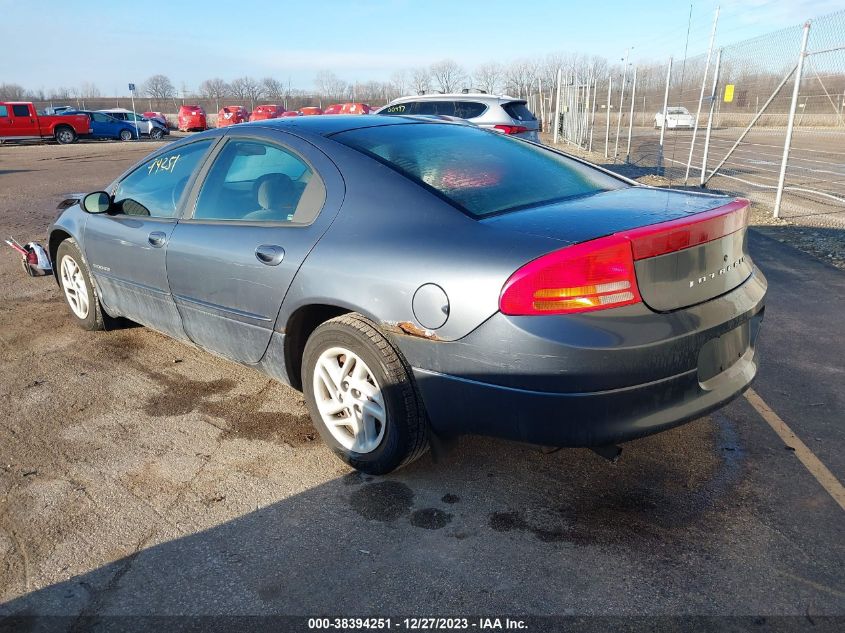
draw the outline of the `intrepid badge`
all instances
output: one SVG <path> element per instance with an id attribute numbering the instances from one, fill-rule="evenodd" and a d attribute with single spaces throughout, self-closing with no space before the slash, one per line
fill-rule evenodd
<path id="1" fill-rule="evenodd" d="M 689 288 L 693 288 L 694 286 L 702 284 L 726 273 L 736 268 L 744 262 L 744 256 L 716 271 L 689 281 Z"/>

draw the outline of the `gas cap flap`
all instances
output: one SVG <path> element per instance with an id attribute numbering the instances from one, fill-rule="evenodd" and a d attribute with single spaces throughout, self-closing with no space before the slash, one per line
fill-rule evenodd
<path id="1" fill-rule="evenodd" d="M 426 329 L 435 330 L 443 326 L 448 319 L 450 307 L 448 297 L 444 290 L 437 284 L 427 283 L 418 288 L 413 297 L 412 308 L 417 321 Z"/>

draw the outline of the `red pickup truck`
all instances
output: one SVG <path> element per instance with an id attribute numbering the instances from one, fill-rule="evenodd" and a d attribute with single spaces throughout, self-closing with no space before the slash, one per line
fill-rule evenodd
<path id="1" fill-rule="evenodd" d="M 0 142 L 10 140 L 23 140 L 53 138 L 60 144 L 67 144 L 75 142 L 79 136 L 91 133 L 91 121 L 85 114 L 63 115 L 38 115 L 32 103 L 26 102 L 0 102 Z"/>

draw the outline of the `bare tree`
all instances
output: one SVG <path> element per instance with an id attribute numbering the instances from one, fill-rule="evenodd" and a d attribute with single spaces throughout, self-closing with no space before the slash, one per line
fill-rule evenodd
<path id="1" fill-rule="evenodd" d="M 413 70 L 411 74 L 411 87 L 415 92 L 420 93 L 429 92 L 431 89 L 432 79 L 431 74 L 427 68 L 420 67 Z"/>
<path id="2" fill-rule="evenodd" d="M 176 89 L 168 77 L 162 74 L 158 74 L 150 77 L 143 83 L 143 92 L 150 98 L 161 100 L 174 98 L 176 95 Z"/>
<path id="3" fill-rule="evenodd" d="M 349 87 L 346 82 L 335 75 L 332 71 L 326 70 L 322 70 L 317 73 L 314 82 L 315 86 L 320 95 L 327 98 L 332 99 L 341 97 L 345 99 L 348 95 L 349 91 Z"/>
<path id="4" fill-rule="evenodd" d="M 231 91 L 234 96 L 242 100 L 248 100 L 253 108 L 256 100 L 260 99 L 263 94 L 263 88 L 262 84 L 253 78 L 248 76 L 244 76 L 236 79 L 231 84 Z"/>
<path id="5" fill-rule="evenodd" d="M 411 79 L 409 71 L 405 69 L 396 70 L 391 76 L 390 81 L 390 91 L 392 92 L 397 96 L 404 96 L 411 85 Z"/>
<path id="6" fill-rule="evenodd" d="M 430 72 L 433 79 L 442 92 L 447 93 L 455 92 L 463 86 L 467 79 L 467 74 L 463 68 L 451 59 L 446 59 L 431 65 Z"/>
<path id="7" fill-rule="evenodd" d="M 491 94 L 494 94 L 502 79 L 503 73 L 501 65 L 496 62 L 488 62 L 478 67 L 473 75 L 473 79 L 475 83 L 475 87 L 479 88 Z"/>
<path id="8" fill-rule="evenodd" d="M 283 102 L 286 94 L 286 86 L 279 81 L 270 77 L 267 77 L 262 80 L 262 85 L 264 96 L 268 99 L 278 102 Z"/>
<path id="9" fill-rule="evenodd" d="M 536 80 L 538 73 L 538 68 L 536 62 L 524 59 L 512 62 L 505 70 L 504 75 L 505 83 L 508 93 L 520 97 L 527 97 L 536 87 Z"/>
<path id="10" fill-rule="evenodd" d="M 208 99 L 213 99 L 215 102 L 215 110 L 220 111 L 220 100 L 231 94 L 231 88 L 222 78 L 211 78 L 203 81 L 199 86 L 198 91 L 201 97 Z"/>
<path id="11" fill-rule="evenodd" d="M 78 96 L 84 98 L 97 98 L 101 96 L 101 92 L 96 85 L 90 82 L 83 82 L 80 86 L 78 93 Z"/>
<path id="12" fill-rule="evenodd" d="M 0 99 L 10 101 L 19 101 L 24 99 L 26 95 L 25 89 L 21 86 L 17 84 L 5 83 L 0 85 Z"/>

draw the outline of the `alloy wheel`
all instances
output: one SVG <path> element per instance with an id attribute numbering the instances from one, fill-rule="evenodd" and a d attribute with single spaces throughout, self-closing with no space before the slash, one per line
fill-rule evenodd
<path id="1" fill-rule="evenodd" d="M 346 449 L 361 454 L 372 452 L 378 447 L 384 435 L 387 421 L 387 414 L 380 387 L 372 371 L 358 355 L 343 347 L 331 347 L 323 352 L 317 360 L 313 377 L 315 400 L 323 422 L 334 438 Z"/>
<path id="2" fill-rule="evenodd" d="M 89 309 L 89 302 L 87 286 L 83 273 L 76 261 L 71 257 L 67 255 L 62 260 L 60 269 L 61 273 L 62 286 L 64 290 L 66 298 L 71 309 L 76 316 L 81 319 L 85 319 L 88 315 Z"/>

